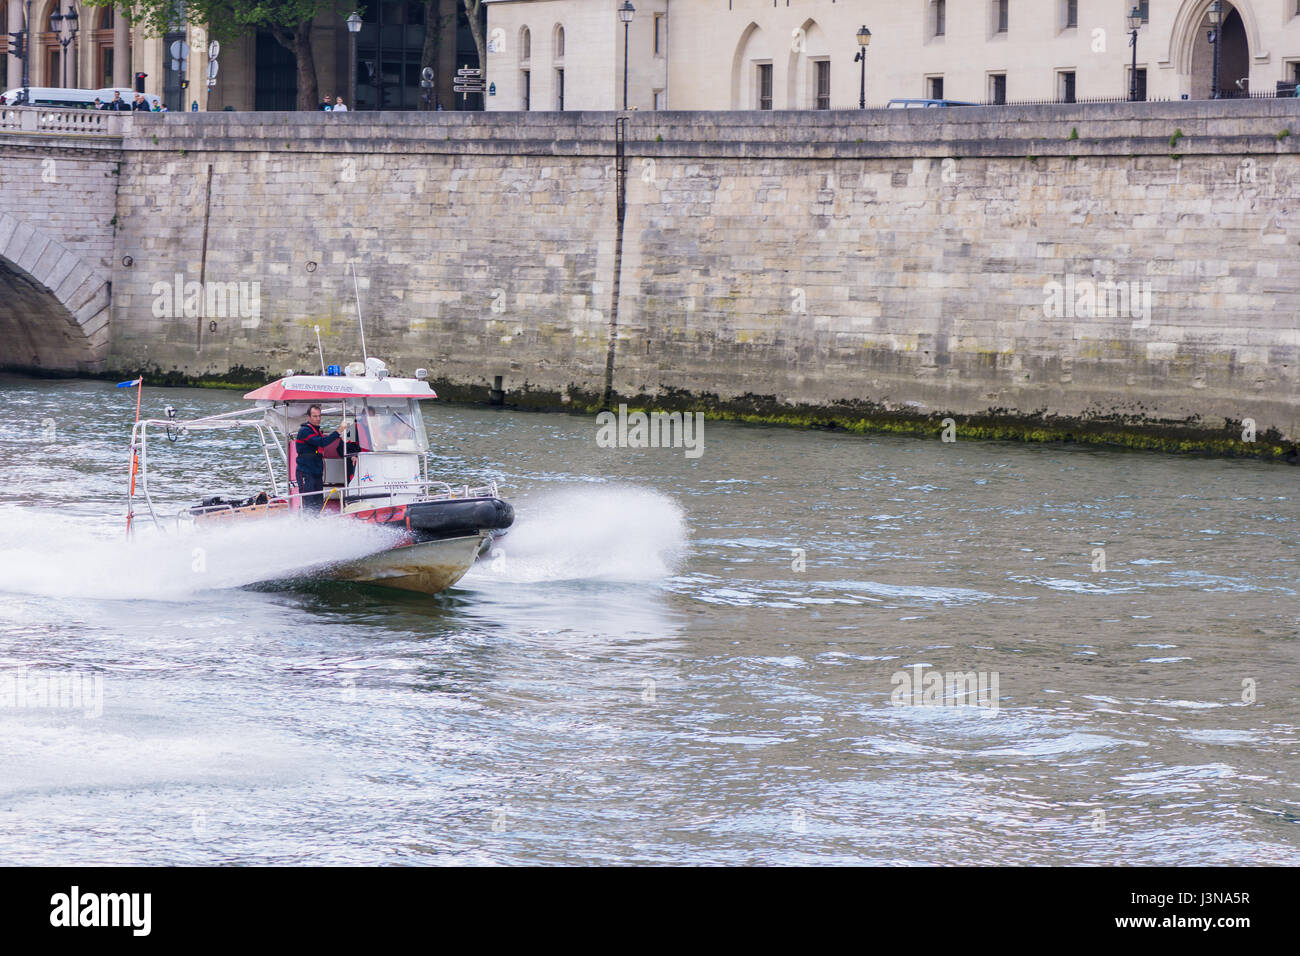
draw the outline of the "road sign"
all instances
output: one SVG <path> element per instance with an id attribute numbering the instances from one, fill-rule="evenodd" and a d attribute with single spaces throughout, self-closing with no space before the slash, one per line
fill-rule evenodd
<path id="1" fill-rule="evenodd" d="M 178 40 L 173 42 L 170 46 L 169 50 L 173 60 L 184 60 L 188 57 L 190 50 L 189 45 L 183 41 Z"/>
<path id="2" fill-rule="evenodd" d="M 457 74 L 458 77 L 473 77 L 482 75 L 482 70 L 477 68 L 471 68 L 466 67 L 458 69 Z"/>
<path id="3" fill-rule="evenodd" d="M 219 70 L 218 62 L 214 59 L 209 61 L 207 75 L 209 80 L 215 80 L 218 74 Z"/>
<path id="4" fill-rule="evenodd" d="M 453 88 L 455 93 L 472 94 L 481 94 L 485 91 L 481 85 L 475 86 L 455 85 Z"/>
<path id="5" fill-rule="evenodd" d="M 218 41 L 214 39 L 210 43 L 208 47 L 208 55 L 209 59 L 216 59 L 219 55 L 220 49 L 220 45 Z"/>

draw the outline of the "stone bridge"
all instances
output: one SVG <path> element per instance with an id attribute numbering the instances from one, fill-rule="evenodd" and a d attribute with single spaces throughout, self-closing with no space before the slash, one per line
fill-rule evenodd
<path id="1" fill-rule="evenodd" d="M 91 373 L 105 370 L 110 342 L 111 283 L 118 180 L 122 158 L 122 129 L 129 121 L 129 114 L 0 107 L 0 366 L 50 373 Z"/>
<path id="2" fill-rule="evenodd" d="M 634 113 L 627 118 L 625 177 L 617 177 L 614 113 L 117 114 L 14 108 L 0 110 L 0 367 L 71 373 L 146 373 L 166 382 L 258 381 L 317 365 L 315 327 L 331 363 L 359 357 L 352 264 L 356 264 L 369 349 L 403 372 L 425 366 L 443 396 L 559 408 L 592 407 L 605 397 L 761 418 L 926 429 L 950 413 L 980 434 L 1137 436 L 1134 444 L 1232 445 L 1248 422 L 1275 445 L 1300 438 L 1300 99 L 905 111 Z"/>

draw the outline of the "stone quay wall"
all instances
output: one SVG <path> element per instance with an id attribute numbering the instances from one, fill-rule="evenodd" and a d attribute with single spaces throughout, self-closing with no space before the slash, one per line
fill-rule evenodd
<path id="1" fill-rule="evenodd" d="M 620 255 L 616 254 L 618 161 L 614 113 L 190 114 L 134 117 L 122 136 L 113 273 L 111 369 L 146 369 L 178 381 L 258 381 L 317 366 L 315 325 L 330 363 L 360 357 L 352 268 L 356 268 L 368 350 L 404 373 L 425 366 L 442 395 L 539 407 L 592 407 L 606 394 L 649 407 L 692 408 L 778 420 L 934 423 L 947 414 L 969 423 L 1110 430 L 1233 437 L 1246 419 L 1281 443 L 1300 439 L 1300 100 L 1236 101 L 844 112 L 630 113 L 623 142 L 627 203 Z M 184 286 L 242 283 L 258 307 L 199 315 Z"/>

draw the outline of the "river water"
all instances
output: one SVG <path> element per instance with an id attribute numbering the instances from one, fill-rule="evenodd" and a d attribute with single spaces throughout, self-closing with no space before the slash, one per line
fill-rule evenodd
<path id="1" fill-rule="evenodd" d="M 912 439 L 707 423 L 703 450 L 598 448 L 593 418 L 426 404 L 426 425 L 449 478 L 497 479 L 518 510 L 516 528 L 453 591 L 435 598 L 296 577 L 306 565 L 358 556 L 379 546 L 367 530 L 340 536 L 293 521 L 203 536 L 123 534 L 126 445 L 136 392 L 103 383 L 1 378 L 0 649 L 0 864 L 653 863 L 1114 864 L 1300 863 L 1300 515 L 1297 468 L 1083 448 Z M 253 449 L 237 440 L 191 437 L 155 452 L 159 492 L 172 511 L 205 495 L 256 490 Z M 144 413 L 210 414 L 239 407 L 237 392 L 145 388 Z M 86 690 L 79 710 L 20 699 L 14 689 L 61 676 Z M 931 675 L 975 674 L 981 694 L 958 682 L 926 697 Z"/>

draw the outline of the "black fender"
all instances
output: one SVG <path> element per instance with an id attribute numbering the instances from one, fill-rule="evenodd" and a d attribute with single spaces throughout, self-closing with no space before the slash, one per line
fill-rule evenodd
<path id="1" fill-rule="evenodd" d="M 477 533 L 502 530 L 510 527 L 514 520 L 514 509 L 510 503 L 498 498 L 473 498 L 416 502 L 405 505 L 408 526 L 420 541 L 464 536 Z"/>

